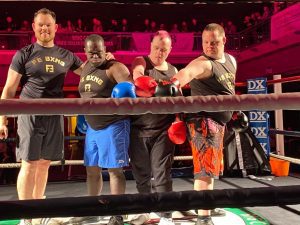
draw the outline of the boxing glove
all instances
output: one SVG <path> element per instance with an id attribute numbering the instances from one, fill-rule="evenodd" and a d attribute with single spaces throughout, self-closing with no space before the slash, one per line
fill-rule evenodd
<path id="1" fill-rule="evenodd" d="M 133 83 L 126 81 L 125 82 L 121 82 L 116 85 L 113 89 L 111 95 L 112 98 L 122 98 L 127 97 L 132 98 L 136 98 L 135 87 Z"/>
<path id="2" fill-rule="evenodd" d="M 232 118 L 230 122 L 230 125 L 233 130 L 237 132 L 242 132 L 246 130 L 248 128 L 249 124 L 248 118 L 242 111 L 238 111 L 233 113 Z"/>
<path id="3" fill-rule="evenodd" d="M 186 133 L 186 126 L 184 122 L 179 120 L 172 123 L 168 130 L 168 135 L 170 140 L 175 144 L 183 144 L 185 142 L 187 134 Z"/>
<path id="4" fill-rule="evenodd" d="M 171 96 L 173 97 L 181 95 L 181 92 L 179 90 L 178 85 L 177 85 L 171 81 L 162 81 L 160 82 L 159 82 L 155 90 L 155 94 L 154 92 L 155 97 L 160 97 Z"/>
<path id="5" fill-rule="evenodd" d="M 86 134 L 87 128 L 88 126 L 84 116 L 82 115 L 78 115 L 77 118 L 76 127 L 79 132 L 83 134 Z"/>
<path id="6" fill-rule="evenodd" d="M 152 77 L 148 76 L 139 76 L 134 82 L 134 83 L 136 90 L 136 95 L 142 97 L 151 97 L 154 95 L 156 86 L 157 86 L 157 83 Z"/>

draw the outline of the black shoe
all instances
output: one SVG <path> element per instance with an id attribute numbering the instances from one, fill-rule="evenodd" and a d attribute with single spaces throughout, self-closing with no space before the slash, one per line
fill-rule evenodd
<path id="1" fill-rule="evenodd" d="M 198 216 L 197 221 L 195 225 L 214 225 L 213 220 L 212 222 L 211 216 Z"/>
<path id="2" fill-rule="evenodd" d="M 121 216 L 112 216 L 112 218 L 111 216 L 107 225 L 124 225 L 123 217 Z"/>
<path id="3" fill-rule="evenodd" d="M 226 212 L 223 210 L 218 208 L 214 208 L 216 209 L 211 210 L 211 216 L 214 217 L 219 217 L 226 216 Z"/>

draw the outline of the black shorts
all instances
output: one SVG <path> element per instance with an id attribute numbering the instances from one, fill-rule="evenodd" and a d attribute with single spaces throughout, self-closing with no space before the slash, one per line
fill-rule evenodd
<path id="1" fill-rule="evenodd" d="M 17 131 L 18 139 L 16 151 L 16 155 L 18 162 L 19 160 L 32 161 L 41 159 L 50 160 L 61 160 L 63 155 L 64 140 L 63 117 L 59 115 L 49 116 L 22 115 L 18 117 L 18 129 Z"/>

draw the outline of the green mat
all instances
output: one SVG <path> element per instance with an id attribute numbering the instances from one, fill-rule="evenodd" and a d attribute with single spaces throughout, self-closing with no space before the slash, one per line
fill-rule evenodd
<path id="1" fill-rule="evenodd" d="M 20 223 L 20 220 L 2 220 L 4 221 L 0 221 L 0 225 L 16 225 Z"/>
<path id="2" fill-rule="evenodd" d="M 246 225 L 270 225 L 270 223 L 264 218 L 260 215 L 254 212 L 244 208 L 225 208 L 225 210 L 233 213 L 243 219 Z"/>

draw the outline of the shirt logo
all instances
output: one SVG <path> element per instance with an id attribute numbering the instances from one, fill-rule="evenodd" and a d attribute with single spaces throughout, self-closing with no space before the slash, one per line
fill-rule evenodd
<path id="1" fill-rule="evenodd" d="M 45 67 L 46 72 L 53 73 L 54 71 L 54 66 L 52 65 L 46 64 Z"/>

